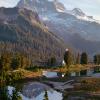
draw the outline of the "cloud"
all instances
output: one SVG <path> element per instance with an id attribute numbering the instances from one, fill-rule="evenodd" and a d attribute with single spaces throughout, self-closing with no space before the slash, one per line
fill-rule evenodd
<path id="1" fill-rule="evenodd" d="M 19 0 L 0 0 L 0 7 L 13 7 L 17 4 Z"/>
<path id="2" fill-rule="evenodd" d="M 63 3 L 66 7 L 68 9 L 79 8 L 83 10 L 86 14 L 94 16 L 96 18 L 100 19 L 100 0 L 59 0 L 60 2 L 64 2 Z M 0 0 L 0 7 L 12 7 L 16 6 L 16 4 L 21 0 Z"/>
<path id="3" fill-rule="evenodd" d="M 96 16 L 94 16 L 95 19 L 100 20 L 100 15 Z"/>
<path id="4" fill-rule="evenodd" d="M 63 4 L 66 6 L 67 9 L 79 8 L 83 10 L 87 15 L 94 16 L 94 17 L 99 19 L 100 21 L 100 16 L 99 18 L 100 14 L 100 0 L 58 0 L 64 3 Z M 97 18 L 97 16 L 98 16 L 98 17 Z"/>

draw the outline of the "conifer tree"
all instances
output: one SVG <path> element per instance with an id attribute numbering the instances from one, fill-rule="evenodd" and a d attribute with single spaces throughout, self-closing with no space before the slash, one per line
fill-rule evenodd
<path id="1" fill-rule="evenodd" d="M 69 65 L 73 64 L 73 57 L 71 52 L 67 49 L 66 50 L 64 56 L 64 60 L 67 66 L 71 66 Z"/>
<path id="2" fill-rule="evenodd" d="M 83 52 L 81 55 L 81 64 L 87 64 L 88 62 L 88 56 L 86 52 Z"/>
<path id="3" fill-rule="evenodd" d="M 45 89 L 44 99 L 42 100 L 49 100 L 47 91 Z"/>
<path id="4" fill-rule="evenodd" d="M 96 64 L 100 64 L 100 54 L 96 54 L 94 57 L 94 63 Z"/>
<path id="5" fill-rule="evenodd" d="M 76 64 L 80 64 L 80 54 L 79 52 L 76 58 Z"/>

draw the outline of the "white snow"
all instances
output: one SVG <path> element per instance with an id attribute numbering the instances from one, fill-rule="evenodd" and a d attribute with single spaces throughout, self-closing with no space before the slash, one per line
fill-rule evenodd
<path id="1" fill-rule="evenodd" d="M 59 12 L 66 12 L 64 10 L 57 8 L 56 10 Z"/>
<path id="2" fill-rule="evenodd" d="M 47 16 L 45 16 L 41 19 L 44 21 L 45 21 L 49 20 Z"/>

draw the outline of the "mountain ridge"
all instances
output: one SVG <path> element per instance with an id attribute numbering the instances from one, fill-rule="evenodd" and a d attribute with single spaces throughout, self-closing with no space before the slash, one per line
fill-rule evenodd
<path id="1" fill-rule="evenodd" d="M 100 46 L 99 48 L 98 42 L 99 44 L 100 42 L 100 34 L 99 36 L 100 30 L 100 26 L 99 21 L 96 20 L 91 16 L 86 15 L 81 9 L 77 8 L 73 9 L 74 10 L 70 10 L 64 9 L 61 13 L 61 11 L 56 10 L 56 8 L 54 4 L 54 1 L 44 0 L 45 1 L 38 0 L 39 1 L 42 3 L 38 3 L 37 0 L 33 0 L 29 1 L 31 2 L 32 6 L 35 6 L 34 7 L 38 13 L 39 16 L 42 22 L 47 26 L 49 30 L 55 33 L 62 38 L 65 42 L 66 43 L 72 44 L 72 47 L 74 47 L 78 50 L 82 51 L 80 47 L 75 46 L 73 42 L 71 41 L 74 40 L 77 42 L 78 40 L 74 38 L 75 34 L 77 34 L 81 39 L 82 37 L 82 42 L 80 39 L 79 43 L 84 45 L 85 51 L 86 51 L 90 54 L 92 55 L 98 51 L 99 51 Z M 92 50 L 89 50 L 89 46 L 88 45 L 92 46 L 92 43 L 96 44 L 96 49 L 92 52 L 88 52 L 90 51 Z M 20 1 L 18 4 L 19 9 L 20 8 L 26 7 L 26 8 L 31 7 L 31 5 L 27 3 L 27 7 L 23 4 L 22 5 Z M 57 0 L 55 1 L 59 2 Z M 63 3 L 62 5 L 64 6 Z M 33 9 L 32 7 L 31 9 Z M 84 39 L 84 43 L 83 41 Z M 88 42 L 85 42 L 86 41 Z"/>
<path id="2" fill-rule="evenodd" d="M 43 25 L 39 19 L 38 14 L 35 12 L 33 12 L 24 8 L 20 8 L 14 7 L 16 8 L 0 8 L 0 20 L 3 20 L 1 21 L 0 22 L 0 48 L 1 46 L 0 52 L 8 51 L 11 52 L 21 52 L 22 54 L 24 53 L 31 58 L 34 62 L 39 61 L 46 61 L 52 57 L 56 57 L 56 59 L 60 59 L 61 60 L 63 58 L 63 54 L 66 47 L 66 46 L 62 40 L 58 38 L 55 34 L 51 32 L 46 28 L 44 24 Z M 6 48 L 3 48 L 4 47 Z"/>

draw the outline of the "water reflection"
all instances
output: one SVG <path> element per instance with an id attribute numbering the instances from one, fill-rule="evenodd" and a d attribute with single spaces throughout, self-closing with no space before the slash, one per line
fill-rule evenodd
<path id="1" fill-rule="evenodd" d="M 60 93 L 54 90 L 48 86 L 44 84 L 37 82 L 33 82 L 29 83 L 25 85 L 24 86 L 22 90 L 22 95 L 24 96 L 24 100 L 32 100 L 30 99 L 39 100 L 45 100 L 44 97 L 45 95 L 45 98 L 48 94 L 48 99 L 51 100 L 57 100 L 55 99 L 60 100 L 62 100 L 62 93 Z M 26 96 L 27 99 L 25 99 Z"/>
<path id="2" fill-rule="evenodd" d="M 49 100 L 48 95 L 47 89 L 46 91 L 45 89 L 44 99 L 42 100 Z"/>
<path id="3" fill-rule="evenodd" d="M 5 86 L 1 88 L 0 89 L 0 100 L 22 100 L 22 98 L 20 94 L 17 89 L 9 86 L 7 86 L 9 87 Z"/>
<path id="4" fill-rule="evenodd" d="M 34 97 L 35 98 L 43 92 L 45 91 L 43 90 L 48 90 L 52 89 L 48 86 L 44 84 L 37 82 L 33 82 L 29 83 L 25 85 L 24 86 L 22 90 L 22 94 L 27 97 L 30 98 Z"/>
<path id="5" fill-rule="evenodd" d="M 48 86 L 44 84 L 37 82 L 30 82 L 26 84 L 23 86 L 23 87 L 21 92 L 19 92 L 21 97 L 22 97 L 22 100 L 62 100 L 62 93 L 60 93 L 54 90 Z M 9 93 L 11 94 L 14 88 L 12 87 L 7 88 L 9 89 Z"/>
<path id="6" fill-rule="evenodd" d="M 58 77 L 57 74 L 57 72 L 45 71 L 43 71 L 43 76 L 48 77 L 46 78 L 51 78 Z"/>
<path id="7" fill-rule="evenodd" d="M 48 71 L 43 71 L 43 76 L 47 77 L 48 78 L 53 78 L 60 77 L 64 77 L 65 75 L 65 73 L 58 72 Z"/>
<path id="8" fill-rule="evenodd" d="M 65 92 L 63 95 L 63 99 L 61 100 L 100 100 L 100 96 L 97 96 L 87 95 L 83 93 L 83 94 L 78 93 L 80 94 L 74 94 L 73 96 L 74 91 L 72 94 L 68 94 L 68 92 Z"/>
<path id="9" fill-rule="evenodd" d="M 67 91 L 63 93 L 63 94 L 54 90 L 48 86 L 44 84 L 37 82 L 32 82 L 25 84 L 23 87 L 21 92 L 18 91 L 17 88 L 16 88 L 9 86 L 8 87 L 8 91 L 6 87 L 5 90 L 3 88 L 3 92 L 0 92 L 0 100 L 100 100 L 100 96 L 99 95 L 97 96 L 87 95 L 83 93 L 78 93 L 78 94 L 74 91 L 71 92 Z"/>

